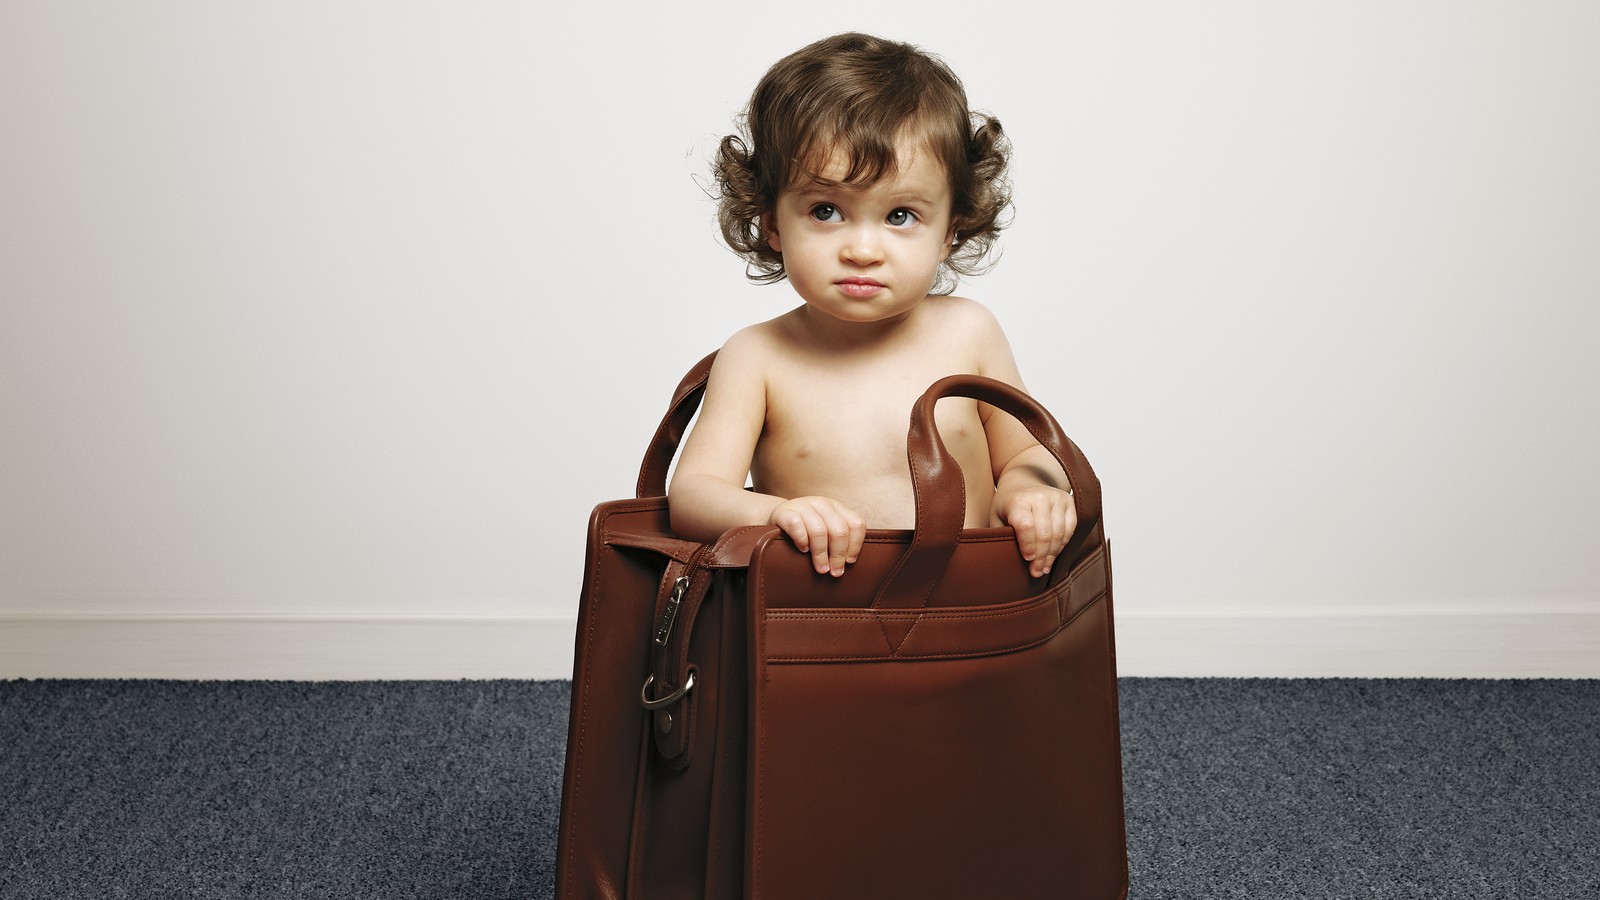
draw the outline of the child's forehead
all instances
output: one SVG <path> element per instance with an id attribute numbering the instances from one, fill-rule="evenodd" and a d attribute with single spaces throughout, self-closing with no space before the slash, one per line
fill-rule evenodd
<path id="1" fill-rule="evenodd" d="M 803 158 L 796 160 L 792 169 L 790 189 L 801 189 L 812 186 L 830 188 L 867 189 L 886 183 L 946 181 L 948 177 L 941 160 L 925 140 L 906 138 L 896 142 L 893 150 L 877 164 L 858 148 L 851 147 L 840 141 L 818 141 Z"/>

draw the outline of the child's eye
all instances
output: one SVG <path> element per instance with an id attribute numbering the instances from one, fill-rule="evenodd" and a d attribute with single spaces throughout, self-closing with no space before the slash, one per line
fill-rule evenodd
<path id="1" fill-rule="evenodd" d="M 814 206 L 811 210 L 811 214 L 813 218 L 819 221 L 837 221 L 840 217 L 837 208 L 833 205 L 824 203 Z"/>
<path id="2" fill-rule="evenodd" d="M 916 220 L 915 213 L 903 208 L 892 211 L 886 219 L 887 223 L 893 226 L 899 227 L 911 224 Z"/>

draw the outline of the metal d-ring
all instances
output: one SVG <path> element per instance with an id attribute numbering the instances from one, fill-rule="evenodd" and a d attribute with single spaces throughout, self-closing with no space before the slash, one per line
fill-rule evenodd
<path id="1" fill-rule="evenodd" d="M 653 674 L 648 676 L 641 690 L 641 703 L 646 710 L 654 711 L 668 707 L 680 701 L 688 694 L 695 684 L 696 669 L 692 665 L 688 671 L 684 685 L 667 696 L 656 700 L 651 700 L 649 692 L 654 680 Z"/>

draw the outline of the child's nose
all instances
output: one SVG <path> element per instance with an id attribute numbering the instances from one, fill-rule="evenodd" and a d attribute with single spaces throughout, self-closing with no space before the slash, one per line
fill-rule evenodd
<path id="1" fill-rule="evenodd" d="M 846 261 L 860 265 L 873 263 L 883 260 L 883 249 L 880 236 L 871 227 L 856 227 L 848 232 L 841 248 L 841 255 Z"/>

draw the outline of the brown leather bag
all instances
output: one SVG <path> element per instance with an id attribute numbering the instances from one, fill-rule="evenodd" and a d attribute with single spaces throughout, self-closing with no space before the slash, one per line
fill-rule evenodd
<path id="1" fill-rule="evenodd" d="M 701 397 L 714 354 L 686 375 L 643 460 L 636 499 L 603 503 L 592 513 L 578 629 L 557 867 L 557 898 L 805 898 L 1007 898 L 1125 898 L 1127 873 L 1108 547 L 1102 533 L 1099 483 L 1085 459 L 1046 410 L 1020 390 L 979 376 L 952 376 L 933 384 L 914 407 L 907 441 L 916 498 L 916 530 L 869 530 L 860 558 L 841 579 L 819 574 L 778 528 L 736 527 L 708 546 L 671 535 L 664 493 L 668 465 Z M 1062 462 L 1074 489 L 1080 524 L 1048 579 L 1031 580 L 1010 528 L 964 529 L 963 478 L 933 426 L 933 401 L 942 396 L 972 397 L 1014 415 Z"/>

